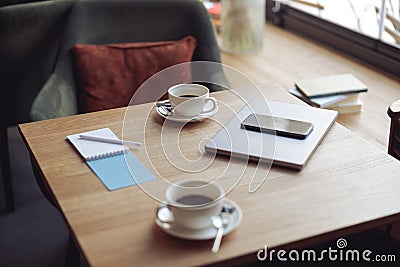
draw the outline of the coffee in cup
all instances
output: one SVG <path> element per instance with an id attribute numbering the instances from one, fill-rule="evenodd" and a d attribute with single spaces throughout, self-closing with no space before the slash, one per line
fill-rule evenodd
<path id="1" fill-rule="evenodd" d="M 198 180 L 184 180 L 170 185 L 166 191 L 165 195 L 168 208 L 172 214 L 174 224 L 187 229 L 202 229 L 212 225 L 212 217 L 217 215 L 221 212 L 224 195 L 224 191 L 221 187 L 214 183 L 210 183 L 206 181 Z"/>
<path id="2" fill-rule="evenodd" d="M 203 85 L 195 84 L 178 84 L 169 88 L 168 92 L 168 96 L 174 112 L 178 115 L 191 118 L 191 117 L 195 117 L 200 115 L 205 116 L 212 113 L 218 108 L 216 99 L 209 96 L 209 89 Z M 208 103 L 212 103 L 212 107 L 208 109 Z"/>

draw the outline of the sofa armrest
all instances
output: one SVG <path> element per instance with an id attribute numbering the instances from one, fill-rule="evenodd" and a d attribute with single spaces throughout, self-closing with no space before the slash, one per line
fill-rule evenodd
<path id="1" fill-rule="evenodd" d="M 30 119 L 34 121 L 49 119 L 67 116 L 74 115 L 78 113 L 76 93 L 74 87 L 65 80 L 59 77 L 57 74 L 53 73 L 44 85 L 35 99 L 32 105 L 30 112 Z"/>

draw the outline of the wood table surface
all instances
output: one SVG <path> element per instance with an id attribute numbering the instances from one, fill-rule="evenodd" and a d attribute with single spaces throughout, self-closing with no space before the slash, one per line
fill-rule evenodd
<path id="1" fill-rule="evenodd" d="M 179 266 L 212 264 L 224 262 L 231 264 L 246 260 L 257 261 L 257 251 L 263 248 L 292 247 L 303 247 L 380 226 L 400 220 L 400 162 L 365 141 L 336 122 L 302 171 L 298 171 L 277 167 L 259 166 L 255 164 L 204 153 L 204 140 L 213 136 L 245 103 L 229 90 L 212 94 L 219 100 L 220 111 L 210 119 L 188 124 L 181 129 L 179 124 L 167 123 L 155 113 L 154 104 L 147 104 L 19 125 L 20 131 L 33 158 L 37 163 L 49 188 L 54 196 L 65 219 L 76 239 L 79 247 L 90 266 Z M 155 209 L 159 203 L 153 196 L 162 196 L 166 183 L 194 177 L 208 179 L 217 178 L 228 185 L 238 181 L 226 197 L 238 204 L 243 212 L 243 219 L 238 228 L 223 238 L 220 251 L 215 254 L 211 253 L 212 241 L 189 241 L 172 237 L 162 231 L 155 223 Z M 121 138 L 144 142 L 144 146 L 130 151 L 158 178 L 141 186 L 132 186 L 114 191 L 108 191 L 66 139 L 67 135 L 103 128 L 108 127 Z M 265 87 L 262 92 L 270 100 L 302 104 L 283 89 Z M 266 181 L 254 194 L 247 191 L 252 175 L 264 175 L 268 174 Z M 190 163 L 197 160 L 200 165 L 212 162 L 197 172 L 185 172 L 182 168 L 198 166 Z M 188 164 L 181 168 L 179 159 L 185 159 Z"/>

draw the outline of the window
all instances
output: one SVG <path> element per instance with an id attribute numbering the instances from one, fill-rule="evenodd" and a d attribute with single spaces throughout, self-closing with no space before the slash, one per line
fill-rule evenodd
<path id="1" fill-rule="evenodd" d="M 343 52 L 347 53 L 372 65 L 400 77 L 400 0 L 302 0 L 280 1 L 267 0 L 267 19 L 280 26 L 315 39 Z"/>

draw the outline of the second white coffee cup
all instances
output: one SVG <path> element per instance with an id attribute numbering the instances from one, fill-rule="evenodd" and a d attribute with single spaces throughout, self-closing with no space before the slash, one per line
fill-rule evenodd
<path id="1" fill-rule="evenodd" d="M 174 224 L 187 229 L 202 229 L 212 225 L 212 218 L 220 213 L 222 209 L 222 205 L 224 196 L 224 192 L 223 188 L 214 183 L 210 183 L 206 181 L 198 180 L 183 180 L 169 186 L 165 194 L 168 208 L 172 214 Z"/>
<path id="2" fill-rule="evenodd" d="M 214 98 L 209 96 L 209 89 L 203 85 L 195 84 L 177 84 L 177 85 L 170 87 L 168 91 L 168 96 L 174 112 L 178 115 L 186 117 L 207 116 L 208 114 L 212 114 L 217 108 L 217 100 Z M 208 103 L 211 103 L 211 109 L 208 104 Z"/>

